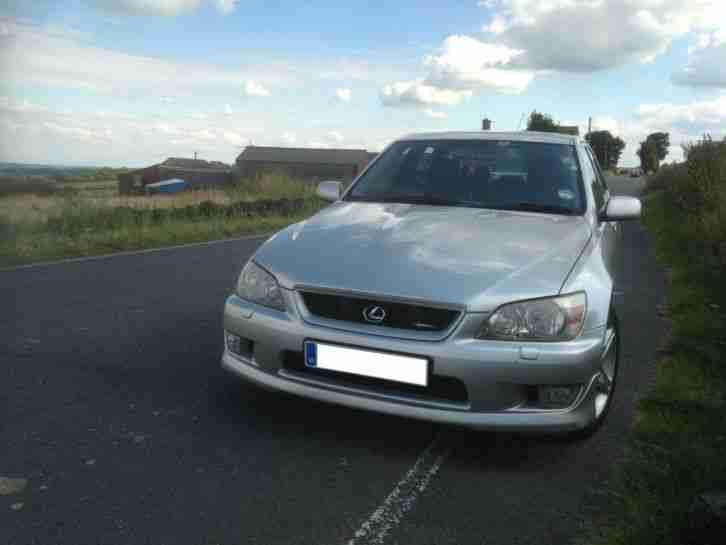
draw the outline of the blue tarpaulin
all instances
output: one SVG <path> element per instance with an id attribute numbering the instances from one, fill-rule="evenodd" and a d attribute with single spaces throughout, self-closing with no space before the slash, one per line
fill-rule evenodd
<path id="1" fill-rule="evenodd" d="M 171 179 L 151 184 L 148 184 L 145 188 L 146 192 L 150 194 L 163 193 L 176 193 L 182 191 L 187 188 L 187 183 L 181 179 Z"/>

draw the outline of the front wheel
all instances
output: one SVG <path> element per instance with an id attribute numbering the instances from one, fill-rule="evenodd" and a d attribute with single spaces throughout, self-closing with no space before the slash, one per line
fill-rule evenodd
<path id="1" fill-rule="evenodd" d="M 611 308 L 605 335 L 605 350 L 600 369 L 593 386 L 595 390 L 592 400 L 594 418 L 585 428 L 568 434 L 569 439 L 585 439 L 594 434 L 603 424 L 608 414 L 613 402 L 619 366 L 619 331 L 618 320 L 614 309 Z"/>

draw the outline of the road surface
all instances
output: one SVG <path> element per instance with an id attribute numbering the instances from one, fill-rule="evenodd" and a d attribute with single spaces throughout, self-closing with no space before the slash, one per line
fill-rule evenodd
<path id="1" fill-rule="evenodd" d="M 0 544 L 117 544 L 121 545 L 334 544 L 358 543 L 431 545 L 565 543 L 573 539 L 581 524 L 602 508 L 607 471 L 620 455 L 635 401 L 652 379 L 655 347 L 660 325 L 654 309 L 663 296 L 662 277 L 638 222 L 623 225 L 626 257 L 616 300 L 623 332 L 621 385 L 607 426 L 589 441 L 573 444 L 548 439 L 473 432 L 351 410 L 264 391 L 242 384 L 220 369 L 222 305 L 243 263 L 261 242 L 261 238 L 11 270 L 0 272 L 0 476 L 26 478 L 28 484 L 21 493 L 0 496 Z M 639 182 L 620 177 L 611 181 L 613 193 L 633 193 Z"/>

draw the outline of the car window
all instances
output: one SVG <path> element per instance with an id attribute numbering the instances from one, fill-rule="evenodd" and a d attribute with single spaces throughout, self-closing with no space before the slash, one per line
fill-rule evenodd
<path id="1" fill-rule="evenodd" d="M 423 141 L 404 141 L 393 144 L 365 173 L 346 196 L 346 200 L 424 204 L 514 209 L 555 213 L 582 213 L 584 205 L 581 177 L 574 147 L 570 145 L 500 140 L 427 140 Z"/>
<path id="2" fill-rule="evenodd" d="M 598 211 L 602 210 L 606 201 L 606 189 L 603 185 L 597 169 L 597 163 L 595 162 L 589 149 L 585 147 L 585 151 L 584 170 L 583 175 L 585 183 L 591 186 L 595 200 L 596 208 Z"/>
<path id="3" fill-rule="evenodd" d="M 596 174 L 598 175 L 600 183 L 604 189 L 606 196 L 606 202 L 609 195 L 609 188 L 607 184 L 606 178 L 603 172 L 596 155 L 590 146 L 587 146 L 588 153 L 589 153 L 596 170 Z"/>

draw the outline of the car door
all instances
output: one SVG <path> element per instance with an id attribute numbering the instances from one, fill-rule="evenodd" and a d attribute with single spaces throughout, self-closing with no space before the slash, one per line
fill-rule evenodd
<path id="1" fill-rule="evenodd" d="M 619 225 L 615 222 L 602 221 L 598 218 L 596 230 L 596 236 L 598 236 L 604 262 L 613 279 L 615 279 L 618 267 L 617 265 L 618 251 Z M 586 174 L 585 172 L 586 183 L 590 183 L 595 199 L 597 211 L 599 216 L 604 212 L 610 197 L 610 192 L 599 165 L 590 147 L 585 145 L 586 155 Z"/>

